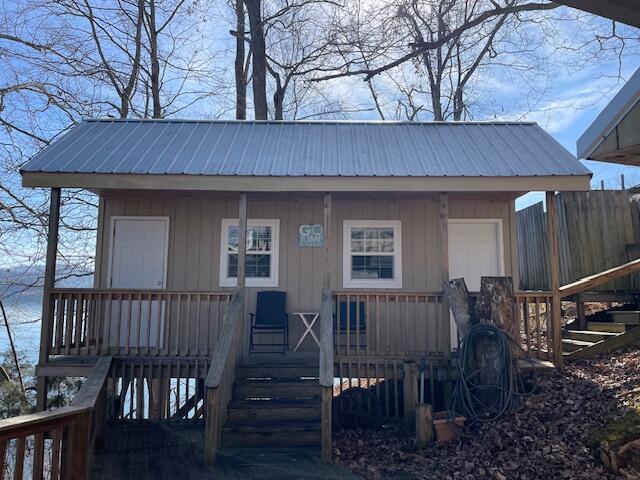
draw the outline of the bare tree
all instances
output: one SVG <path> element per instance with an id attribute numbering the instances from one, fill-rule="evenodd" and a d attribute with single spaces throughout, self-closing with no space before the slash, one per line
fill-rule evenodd
<path id="1" fill-rule="evenodd" d="M 602 52 L 620 54 L 625 47 L 625 39 L 618 35 L 601 35 L 607 24 L 581 15 L 550 2 L 530 0 L 390 0 L 374 5 L 357 0 L 350 0 L 336 20 L 332 35 L 333 59 L 339 62 L 326 66 L 314 80 L 320 82 L 354 77 L 363 79 L 380 118 L 400 117 L 415 120 L 428 115 L 434 120 L 459 120 L 495 114 L 522 115 L 533 109 L 549 91 L 537 87 L 550 81 L 554 70 L 579 67 L 568 63 L 578 59 L 595 58 Z M 496 111 L 495 92 L 481 85 L 491 79 L 516 82 L 523 86 L 519 98 L 512 101 L 508 111 Z"/>

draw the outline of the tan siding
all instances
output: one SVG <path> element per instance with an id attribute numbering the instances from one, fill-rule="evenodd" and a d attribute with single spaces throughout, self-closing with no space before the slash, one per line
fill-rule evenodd
<path id="1" fill-rule="evenodd" d="M 107 196 L 102 199 L 96 265 L 100 286 L 107 286 L 107 271 L 110 227 L 110 217 L 118 215 L 140 215 L 169 216 L 170 222 L 167 289 L 218 291 L 221 223 L 222 218 L 237 218 L 237 200 L 235 196 L 195 194 L 180 196 Z M 332 288 L 342 290 L 342 225 L 344 220 L 402 220 L 403 291 L 412 292 L 439 291 L 441 274 L 438 226 L 439 202 L 434 195 L 353 195 L 335 194 L 333 202 L 331 276 Z M 280 220 L 279 289 L 287 292 L 289 312 L 319 309 L 323 269 L 323 249 L 298 248 L 297 230 L 300 224 L 323 222 L 322 196 L 274 194 L 270 196 L 250 197 L 248 205 L 248 218 L 276 218 Z M 507 274 L 516 271 L 514 245 L 514 200 L 497 198 L 467 197 L 461 198 L 450 194 L 450 218 L 499 218 L 503 220 L 505 268 Z M 448 323 L 441 318 L 436 325 L 434 320 L 426 321 L 424 331 L 409 332 L 417 338 L 425 337 L 430 349 L 437 351 L 447 347 Z M 302 333 L 302 323 L 296 318 L 290 323 L 292 348 Z M 254 311 L 256 288 L 251 288 L 246 302 L 248 311 Z M 429 319 L 436 319 L 436 304 L 424 305 Z M 309 336 L 303 345 L 305 349 L 315 347 Z M 402 340 L 410 346 L 413 339 Z"/>

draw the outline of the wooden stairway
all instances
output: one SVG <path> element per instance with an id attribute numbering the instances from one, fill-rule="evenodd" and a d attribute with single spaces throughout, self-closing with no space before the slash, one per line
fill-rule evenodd
<path id="1" fill-rule="evenodd" d="M 238 370 L 233 390 L 233 396 L 228 408 L 227 420 L 222 430 L 222 446 L 229 447 L 292 446 L 319 446 L 321 439 L 321 391 L 317 356 L 312 359 L 304 359 L 289 357 L 276 357 L 272 355 L 268 357 L 262 356 L 250 357 L 243 360 Z"/>
<path id="2" fill-rule="evenodd" d="M 587 322 L 587 330 L 567 330 L 562 340 L 563 354 L 567 360 L 585 358 L 632 343 L 640 339 L 640 324 L 640 311 L 608 311 L 607 315 L 611 322 Z"/>

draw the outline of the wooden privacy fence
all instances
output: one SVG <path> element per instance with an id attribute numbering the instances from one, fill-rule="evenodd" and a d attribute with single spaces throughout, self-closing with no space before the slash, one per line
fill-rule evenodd
<path id="1" fill-rule="evenodd" d="M 111 364 L 111 357 L 100 358 L 91 374 L 79 390 L 70 406 L 42 412 L 14 417 L 0 421 L 0 479 L 9 479 L 20 480 L 24 478 L 60 480 L 65 479 L 82 480 L 87 478 L 93 449 L 101 434 L 104 426 L 106 407 L 106 386 Z"/>
<path id="2" fill-rule="evenodd" d="M 52 291 L 53 306 L 49 330 L 48 353 L 52 355 L 81 355 L 178 356 L 204 357 L 212 354 L 221 331 L 222 323 L 230 297 L 230 292 L 90 289 L 56 289 Z"/>
<path id="3" fill-rule="evenodd" d="M 634 232 L 634 223 L 639 224 L 639 209 L 630 200 L 628 192 L 624 190 L 594 190 L 587 192 L 561 192 L 556 194 L 560 269 L 560 284 L 565 285 L 577 280 L 622 264 L 637 257 L 634 246 L 639 239 Z M 538 203 L 516 213 L 520 290 L 550 290 L 549 247 L 547 233 L 547 222 L 542 203 Z M 599 287 L 600 290 L 632 290 L 637 283 L 634 277 L 623 277 Z"/>

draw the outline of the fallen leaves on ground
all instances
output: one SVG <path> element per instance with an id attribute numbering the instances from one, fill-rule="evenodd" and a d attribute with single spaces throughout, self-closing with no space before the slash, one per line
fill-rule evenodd
<path id="1" fill-rule="evenodd" d="M 525 398 L 523 410 L 503 416 L 495 422 L 479 424 L 458 440 L 441 446 L 432 446 L 419 450 L 414 447 L 413 438 L 403 434 L 399 428 L 390 427 L 374 432 L 352 431 L 335 433 L 334 452 L 336 460 L 368 479 L 403 478 L 430 479 L 491 479 L 495 480 L 604 479 L 634 478 L 637 472 L 624 472 L 618 475 L 606 471 L 588 444 L 588 435 L 608 422 L 620 418 L 631 409 L 640 407 L 640 349 L 634 348 L 593 359 L 569 364 L 565 373 L 554 373 L 549 379 L 541 381 L 537 392 Z"/>

